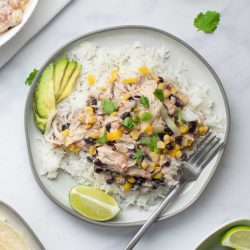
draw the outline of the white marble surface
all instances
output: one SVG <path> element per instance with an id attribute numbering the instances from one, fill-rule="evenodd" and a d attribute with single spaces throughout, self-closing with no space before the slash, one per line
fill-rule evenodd
<path id="1" fill-rule="evenodd" d="M 249 144 L 250 132 L 249 124 L 250 118 L 249 112 L 250 108 L 249 100 L 250 94 L 249 81 L 250 49 L 249 45 L 250 41 L 249 23 L 250 19 L 250 4 L 248 0 L 235 1 L 223 0 L 219 1 L 179 0 L 108 0 L 91 0 L 79 1 L 75 0 L 48 26 L 23 48 L 0 72 L 0 156 L 1 160 L 0 173 L 0 199 L 10 204 L 22 215 L 35 231 L 48 250 L 58 250 L 102 249 L 100 250 L 119 249 L 132 237 L 137 228 L 115 229 L 95 226 L 82 222 L 61 210 L 47 198 L 37 185 L 32 175 L 29 165 L 24 136 L 23 115 L 25 101 L 28 89 L 23 82 L 29 72 L 35 67 L 39 67 L 50 54 L 65 42 L 81 34 L 98 28 L 126 24 L 142 24 L 157 27 L 165 30 L 178 36 L 191 45 L 206 58 L 218 74 L 224 85 L 230 104 L 232 119 L 230 138 L 224 157 L 209 186 L 195 204 L 179 215 L 153 226 L 151 230 L 138 245 L 135 249 L 169 249 L 173 250 L 194 249 L 198 242 L 212 230 L 231 219 L 242 217 L 250 218 L 250 148 Z M 209 9 L 213 9 L 221 12 L 221 20 L 218 30 L 210 35 L 196 31 L 192 24 L 193 19 L 199 11 L 205 11 Z"/>

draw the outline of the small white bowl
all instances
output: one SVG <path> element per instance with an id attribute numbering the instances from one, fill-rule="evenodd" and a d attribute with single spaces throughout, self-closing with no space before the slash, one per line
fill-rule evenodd
<path id="1" fill-rule="evenodd" d="M 198 250 L 227 250 L 230 248 L 224 247 L 221 244 L 221 240 L 224 234 L 230 229 L 236 226 L 250 226 L 250 220 L 248 219 L 236 219 L 238 220 L 234 220 L 223 225 L 214 231 L 199 244 L 195 249 Z"/>
<path id="2" fill-rule="evenodd" d="M 37 5 L 38 1 L 39 0 L 30 0 L 25 9 L 25 10 L 23 14 L 23 18 L 22 22 L 18 25 L 5 32 L 2 34 L 0 34 L 0 47 L 6 43 L 19 32 L 29 19 L 31 16 Z"/>

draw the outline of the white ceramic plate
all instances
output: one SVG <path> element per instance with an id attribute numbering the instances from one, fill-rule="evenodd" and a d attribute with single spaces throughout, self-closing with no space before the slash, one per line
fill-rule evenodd
<path id="1" fill-rule="evenodd" d="M 216 230 L 214 231 L 199 244 L 195 249 L 198 250 L 228 250 L 229 248 L 221 246 L 221 240 L 224 234 L 229 230 L 234 227 L 239 226 L 246 226 L 250 227 L 250 220 L 248 219 L 238 219 L 225 224 Z"/>
<path id="2" fill-rule="evenodd" d="M 14 27 L 13 27 L 9 30 L 8 30 L 2 34 L 0 34 L 0 47 L 6 43 L 19 32 L 26 23 L 35 9 L 36 6 L 38 2 L 38 0 L 30 0 L 26 7 L 25 12 L 24 10 L 23 18 L 22 22 L 18 25 Z"/>
<path id="3" fill-rule="evenodd" d="M 35 137 L 39 136 L 39 132 L 36 128 L 33 119 L 32 105 L 35 87 L 42 71 L 49 63 L 66 54 L 83 42 L 89 41 L 102 46 L 107 46 L 111 48 L 138 41 L 147 46 L 161 47 L 163 45 L 168 46 L 171 54 L 170 61 L 173 66 L 177 66 L 180 59 L 183 59 L 185 66 L 188 70 L 184 75 L 189 79 L 195 79 L 207 83 L 210 87 L 209 96 L 216 103 L 214 113 L 225 117 L 226 127 L 224 135 L 224 140 L 226 144 L 229 128 L 229 110 L 227 100 L 222 86 L 216 74 L 203 58 L 189 46 L 179 39 L 170 34 L 160 30 L 153 28 L 141 26 L 122 26 L 101 30 L 84 35 L 72 41 L 64 46 L 51 56 L 40 70 L 29 93 L 26 104 L 25 121 L 27 145 L 31 164 L 34 175 L 38 183 L 44 192 L 58 205 L 75 216 L 79 218 L 90 222 L 96 224 L 108 226 L 130 226 L 141 225 L 150 215 L 155 207 L 148 208 L 148 211 L 143 211 L 136 208 L 129 208 L 123 211 L 113 220 L 105 223 L 92 221 L 81 216 L 72 210 L 69 204 L 68 197 L 68 190 L 77 183 L 68 175 L 61 172 L 56 180 L 48 180 L 46 177 L 40 176 L 38 171 L 41 157 L 37 148 Z M 217 167 L 223 151 L 220 151 L 205 169 L 198 180 L 185 188 L 168 210 L 163 213 L 159 219 L 164 219 L 179 213 L 190 205 L 197 199 L 208 183 Z"/>
<path id="4" fill-rule="evenodd" d="M 45 249 L 42 244 L 38 238 L 32 230 L 28 225 L 16 211 L 12 208 L 3 202 L 0 201 L 0 214 L 1 218 L 5 219 L 7 223 L 17 231 L 22 233 L 27 240 L 32 250 L 45 250 Z"/>

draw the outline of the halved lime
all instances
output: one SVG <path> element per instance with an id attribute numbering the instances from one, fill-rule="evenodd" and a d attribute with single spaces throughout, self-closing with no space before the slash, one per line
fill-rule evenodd
<path id="1" fill-rule="evenodd" d="M 244 226 L 238 226 L 236 227 L 235 227 L 226 232 L 224 236 L 223 235 L 221 243 L 224 247 L 225 246 L 233 248 L 240 250 L 250 250 L 250 227 Z"/>
<path id="2" fill-rule="evenodd" d="M 99 221 L 105 221 L 113 218 L 119 213 L 120 209 L 115 199 L 101 190 L 88 186 L 81 185 L 77 185 L 70 190 L 69 195 L 69 200 L 72 207 L 74 209 L 79 213 L 84 216 L 91 219 Z"/>

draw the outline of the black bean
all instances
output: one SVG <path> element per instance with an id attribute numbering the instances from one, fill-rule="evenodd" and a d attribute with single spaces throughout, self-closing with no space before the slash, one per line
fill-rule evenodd
<path id="1" fill-rule="evenodd" d="M 172 136 L 174 134 L 172 130 L 168 127 L 169 126 L 165 124 L 164 127 L 164 133 L 165 131 L 168 135 Z"/>
<path id="2" fill-rule="evenodd" d="M 180 159 L 182 160 L 180 161 L 187 161 L 188 158 L 186 153 L 184 153 L 182 154 Z"/>
<path id="3" fill-rule="evenodd" d="M 114 146 L 115 142 L 116 141 L 107 141 L 106 144 L 110 146 Z"/>
<path id="4" fill-rule="evenodd" d="M 197 126 L 197 122 L 195 121 L 190 121 L 189 123 L 188 121 L 189 131 L 190 133 L 194 133 L 196 130 Z"/>
<path id="5" fill-rule="evenodd" d="M 169 167 L 171 164 L 171 160 L 167 160 L 167 161 L 163 163 L 163 167 Z"/>
<path id="6" fill-rule="evenodd" d="M 96 159 L 93 163 L 97 166 L 103 166 L 104 165 L 101 161 L 100 159 Z"/>
<path id="7" fill-rule="evenodd" d="M 101 167 L 95 166 L 94 165 L 94 169 L 96 173 L 100 173 L 104 171 L 103 170 Z"/>
<path id="8" fill-rule="evenodd" d="M 97 99 L 93 97 L 91 100 L 91 105 L 97 105 Z"/>
<path id="9" fill-rule="evenodd" d="M 172 144 L 171 142 L 166 145 L 166 149 L 171 150 L 174 148 L 173 142 Z"/>
<path id="10" fill-rule="evenodd" d="M 177 144 L 181 144 L 182 142 L 182 136 L 177 136 L 175 137 L 175 141 Z"/>
<path id="11" fill-rule="evenodd" d="M 159 81 L 158 79 L 159 83 L 163 83 L 164 81 L 164 79 L 162 77 L 158 76 Z"/>
<path id="12" fill-rule="evenodd" d="M 70 127 L 70 123 L 65 123 L 67 124 L 63 124 L 62 127 L 62 131 L 68 129 Z"/>
<path id="13" fill-rule="evenodd" d="M 111 179 L 107 179 L 106 182 L 107 184 L 111 184 L 114 183 L 115 179 L 113 178 L 109 178 Z"/>
<path id="14" fill-rule="evenodd" d="M 132 117 L 131 116 L 130 112 L 126 112 L 121 115 L 121 119 L 123 119 L 123 120 L 128 117 Z"/>
<path id="15" fill-rule="evenodd" d="M 180 108 L 182 108 L 184 106 L 183 102 L 180 98 L 176 97 L 176 100 L 175 105 Z"/>
<path id="16" fill-rule="evenodd" d="M 106 125 L 106 129 L 109 133 L 111 128 L 111 123 L 107 123 Z"/>
<path id="17" fill-rule="evenodd" d="M 135 183 L 139 186 L 143 185 L 141 184 L 145 182 L 145 178 L 141 177 L 136 177 L 136 182 Z"/>
<path id="18" fill-rule="evenodd" d="M 142 96 L 138 95 L 135 95 L 134 98 L 140 98 Z"/>
<path id="19" fill-rule="evenodd" d="M 134 99 L 132 96 L 127 99 L 130 101 L 134 100 Z"/>
<path id="20" fill-rule="evenodd" d="M 153 180 L 151 181 L 152 187 L 152 189 L 157 189 L 159 187 L 160 183 L 159 184 L 158 180 Z"/>
<path id="21" fill-rule="evenodd" d="M 142 161 L 144 159 L 151 160 L 150 156 L 148 154 L 144 153 L 142 157 Z"/>
<path id="22" fill-rule="evenodd" d="M 88 137 L 86 138 L 84 138 L 85 143 L 90 144 L 95 144 L 95 139 Z"/>
<path id="23" fill-rule="evenodd" d="M 158 136 L 160 139 L 161 140 L 163 141 L 165 134 L 166 133 L 159 133 Z"/>

